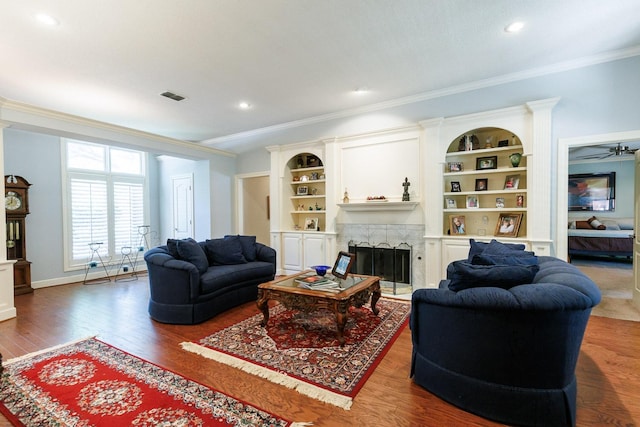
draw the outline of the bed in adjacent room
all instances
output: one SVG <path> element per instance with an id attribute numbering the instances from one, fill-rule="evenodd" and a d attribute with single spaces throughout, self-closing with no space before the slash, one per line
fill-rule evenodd
<path id="1" fill-rule="evenodd" d="M 633 256 L 634 218 L 611 218 L 599 220 L 594 216 L 587 219 L 574 219 L 569 222 L 568 237 L 568 252 L 569 258 L 575 255 L 588 255 L 629 257 Z"/>

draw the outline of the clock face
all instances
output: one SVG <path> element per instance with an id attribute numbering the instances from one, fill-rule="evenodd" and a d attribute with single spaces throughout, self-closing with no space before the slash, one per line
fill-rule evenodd
<path id="1" fill-rule="evenodd" d="M 16 210 L 21 208 L 22 206 L 22 200 L 18 194 L 12 191 L 8 191 L 5 196 L 5 208 L 8 210 Z"/>

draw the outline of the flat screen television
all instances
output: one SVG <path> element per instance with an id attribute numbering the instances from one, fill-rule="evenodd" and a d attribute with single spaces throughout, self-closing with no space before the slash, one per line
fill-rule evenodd
<path id="1" fill-rule="evenodd" d="M 569 175 L 568 184 L 568 207 L 569 211 L 615 211 L 615 172 L 608 172 L 606 173 L 591 173 L 573 174 Z"/>

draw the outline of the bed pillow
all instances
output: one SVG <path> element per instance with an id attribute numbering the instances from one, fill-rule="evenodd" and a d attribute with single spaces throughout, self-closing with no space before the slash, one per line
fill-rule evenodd
<path id="1" fill-rule="evenodd" d="M 454 261 L 449 285 L 449 289 L 456 292 L 467 289 L 479 287 L 499 287 L 504 289 L 508 289 L 517 285 L 530 284 L 533 280 L 539 269 L 539 265 L 474 265 L 464 261 Z"/>
<path id="2" fill-rule="evenodd" d="M 576 221 L 576 228 L 579 229 L 592 229 L 592 228 L 589 222 L 584 220 L 582 221 Z"/>
<path id="3" fill-rule="evenodd" d="M 627 219 L 623 220 L 619 219 L 618 222 L 618 224 L 621 230 L 633 230 L 634 228 L 633 220 L 629 220 Z"/>
<path id="4" fill-rule="evenodd" d="M 617 222 L 610 220 L 603 220 L 603 224 L 605 225 L 607 230 L 619 230 L 621 229 Z"/>
<path id="5" fill-rule="evenodd" d="M 205 273 L 209 267 L 209 263 L 206 255 L 203 249 L 198 242 L 193 239 L 189 238 L 176 241 L 177 250 L 180 259 L 187 261 L 195 265 L 198 270 L 201 274 Z"/>
<path id="6" fill-rule="evenodd" d="M 595 229 L 602 230 L 606 229 L 606 226 L 599 221 L 595 216 L 592 216 L 591 218 L 587 220 L 591 227 Z"/>

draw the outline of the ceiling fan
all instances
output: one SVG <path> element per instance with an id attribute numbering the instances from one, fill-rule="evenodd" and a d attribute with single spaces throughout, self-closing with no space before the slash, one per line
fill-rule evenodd
<path id="1" fill-rule="evenodd" d="M 615 156 L 633 155 L 639 148 L 633 148 L 633 149 L 628 146 L 623 146 L 620 142 L 614 147 L 597 147 L 600 148 L 607 148 L 607 150 L 603 152 L 599 153 L 595 153 L 581 156 L 577 156 L 576 159 L 603 159 Z"/>

